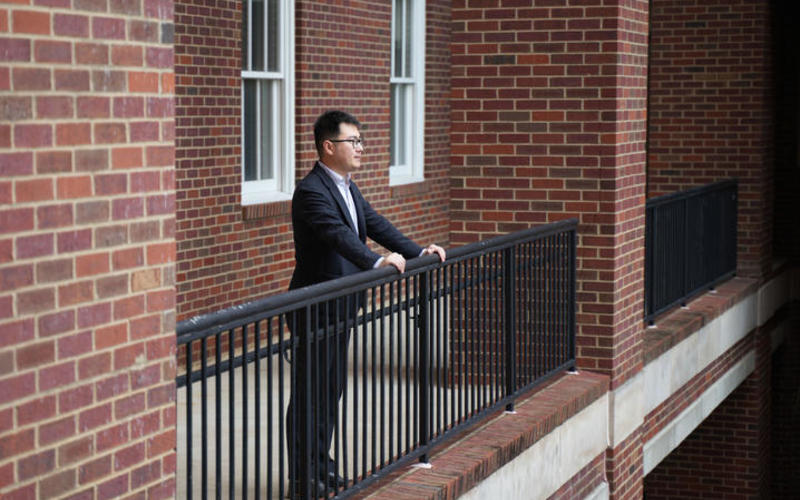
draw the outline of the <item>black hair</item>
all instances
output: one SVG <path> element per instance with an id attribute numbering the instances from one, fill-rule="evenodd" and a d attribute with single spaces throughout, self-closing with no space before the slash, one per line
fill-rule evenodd
<path id="1" fill-rule="evenodd" d="M 314 125 L 314 138 L 317 151 L 320 156 L 322 155 L 322 145 L 324 141 L 337 137 L 340 131 L 340 123 L 348 123 L 360 128 L 362 124 L 353 116 L 346 112 L 338 110 L 330 110 L 320 115 L 317 119 Z"/>

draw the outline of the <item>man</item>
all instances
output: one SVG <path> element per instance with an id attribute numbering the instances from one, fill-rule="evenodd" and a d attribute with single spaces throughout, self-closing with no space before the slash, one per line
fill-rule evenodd
<path id="1" fill-rule="evenodd" d="M 422 248 L 404 235 L 369 205 L 351 179 L 351 175 L 360 169 L 364 145 L 359 129 L 361 124 L 354 116 L 342 111 L 329 111 L 319 116 L 314 126 L 314 137 L 319 159 L 313 169 L 296 187 L 292 203 L 292 220 L 294 235 L 296 264 L 289 288 L 294 289 L 378 267 L 392 266 L 402 273 L 405 268 L 406 259 L 436 253 L 444 262 L 446 250 L 435 244 Z M 307 488 L 310 495 L 319 494 L 327 488 L 340 488 L 346 483 L 337 473 L 337 466 L 328 455 L 336 422 L 338 403 L 345 385 L 349 331 L 335 322 L 352 325 L 355 314 L 362 304 L 361 296 L 357 295 L 337 307 L 320 308 L 309 326 L 303 312 L 289 321 L 293 336 L 299 340 L 294 354 L 296 382 L 287 413 L 287 444 L 289 451 L 289 469 L 290 491 L 301 492 Z M 317 432 L 308 437 L 294 430 L 301 426 L 303 415 L 309 415 Z M 383 256 L 371 250 L 366 243 L 367 236 L 393 253 Z M 324 330 L 325 335 L 305 344 L 312 330 Z M 305 467 L 303 462 L 307 463 L 309 484 L 300 484 Z M 304 380 L 308 369 L 312 380 Z"/>

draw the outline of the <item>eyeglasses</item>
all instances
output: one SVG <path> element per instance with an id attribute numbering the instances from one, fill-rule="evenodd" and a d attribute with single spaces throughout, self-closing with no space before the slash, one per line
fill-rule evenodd
<path id="1" fill-rule="evenodd" d="M 363 149 L 365 146 L 363 138 L 349 138 L 347 139 L 329 139 L 330 142 L 338 143 L 345 142 L 350 142 L 354 149 L 360 147 Z"/>

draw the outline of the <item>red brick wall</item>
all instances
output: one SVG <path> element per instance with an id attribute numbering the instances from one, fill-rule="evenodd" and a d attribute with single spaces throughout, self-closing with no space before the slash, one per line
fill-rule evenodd
<path id="1" fill-rule="evenodd" d="M 644 228 L 648 2 L 557 1 L 469 2 L 453 2 L 452 158 L 451 179 L 451 242 L 462 243 L 569 217 L 579 218 L 577 342 L 578 366 L 610 375 L 612 389 L 622 384 L 642 368 L 643 244 Z M 641 443 L 638 430 L 624 443 L 608 453 L 606 467 L 613 498 L 636 497 L 641 491 Z"/>
<path id="2" fill-rule="evenodd" d="M 182 319 L 286 290 L 294 264 L 289 201 L 250 207 L 245 215 L 240 204 L 240 4 L 221 0 L 213 2 L 176 1 L 177 159 L 178 318 Z M 316 158 L 312 130 L 314 120 L 323 110 L 342 108 L 359 117 L 368 146 L 361 171 L 354 178 L 369 202 L 416 241 L 448 243 L 449 105 L 449 1 L 427 1 L 426 122 L 425 182 L 392 188 L 388 186 L 389 142 L 390 3 L 374 1 L 336 2 L 296 1 L 296 160 L 298 180 L 310 170 Z"/>
<path id="3" fill-rule="evenodd" d="M 171 1 L 148 0 L 144 1 L 78 2 L 58 1 L 5 3 L 0 10 L 0 263 L 0 498 L 15 499 L 64 497 L 83 498 L 116 498 L 131 494 L 153 498 L 171 498 L 174 494 L 175 456 L 175 354 L 174 129 L 172 23 Z"/>
<path id="4" fill-rule="evenodd" d="M 637 429 L 615 447 L 607 449 L 606 456 L 606 465 L 611 498 L 618 499 L 643 499 L 643 435 L 641 429 Z"/>
<path id="5" fill-rule="evenodd" d="M 737 363 L 749 352 L 753 349 L 755 336 L 751 333 L 711 363 L 682 387 L 671 395 L 671 397 L 652 410 L 645 418 L 645 422 L 642 428 L 644 441 L 648 441 L 654 437 L 677 417 L 723 375 Z"/>
<path id="6" fill-rule="evenodd" d="M 645 494 L 648 499 L 697 498 L 770 498 L 769 450 L 770 420 L 770 383 L 769 346 L 756 347 L 758 361 L 756 370 L 724 401 L 667 457 L 645 478 Z M 769 336 L 762 333 L 755 335 L 757 343 L 769 342 Z"/>
<path id="7" fill-rule="evenodd" d="M 641 367 L 638 348 L 642 311 L 643 225 L 647 30 L 647 2 L 626 2 L 611 6 L 598 1 L 550 2 L 545 5 L 533 1 L 468 3 L 460 0 L 453 7 L 452 155 L 451 182 L 451 242 L 460 243 L 569 217 L 579 217 L 578 357 L 581 367 L 613 374 L 612 386 L 619 384 Z"/>
<path id="8" fill-rule="evenodd" d="M 644 429 L 646 439 L 652 438 L 691 404 L 745 355 L 755 352 L 755 367 L 753 372 L 667 457 L 645 479 L 645 494 L 647 498 L 772 498 L 772 489 L 770 456 L 776 457 L 769 451 L 773 443 L 783 440 L 784 436 L 774 435 L 772 428 L 772 401 L 774 393 L 772 370 L 771 339 L 777 328 L 784 332 L 791 331 L 792 322 L 787 321 L 786 308 L 772 317 L 765 325 L 754 330 L 718 358 L 646 417 Z M 782 382 L 791 386 L 791 376 Z"/>
<path id="9" fill-rule="evenodd" d="M 281 243 L 285 247 L 290 240 L 285 234 L 288 220 L 285 216 L 276 217 L 265 225 L 265 220 L 243 221 L 240 202 L 241 154 L 241 24 L 240 3 L 222 0 L 210 2 L 191 0 L 175 1 L 176 147 L 177 205 L 176 209 L 178 250 L 177 287 L 178 319 L 245 301 L 252 296 L 259 296 L 277 288 L 278 284 L 273 275 L 288 263 L 289 255 L 277 256 Z M 272 260 L 266 261 L 264 253 L 272 254 Z"/>
<path id="10" fill-rule="evenodd" d="M 671 0 L 653 0 L 651 22 L 648 195 L 653 196 L 733 177 L 739 178 L 739 274 L 762 277 L 769 269 L 772 249 L 772 137 L 769 22 L 768 3 L 764 0 L 734 0 L 722 2 Z"/>
<path id="11" fill-rule="evenodd" d="M 605 454 L 600 454 L 582 469 L 548 498 L 549 500 L 586 498 L 602 485 L 606 478 L 605 469 Z"/>

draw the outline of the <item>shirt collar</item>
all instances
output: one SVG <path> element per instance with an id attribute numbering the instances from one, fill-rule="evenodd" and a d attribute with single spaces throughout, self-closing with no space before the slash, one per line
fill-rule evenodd
<path id="1" fill-rule="evenodd" d="M 336 172 L 326 165 L 321 161 L 319 161 L 320 166 L 322 166 L 325 171 L 334 181 L 337 185 L 341 185 L 349 188 L 351 176 L 349 172 L 345 177 Z"/>

